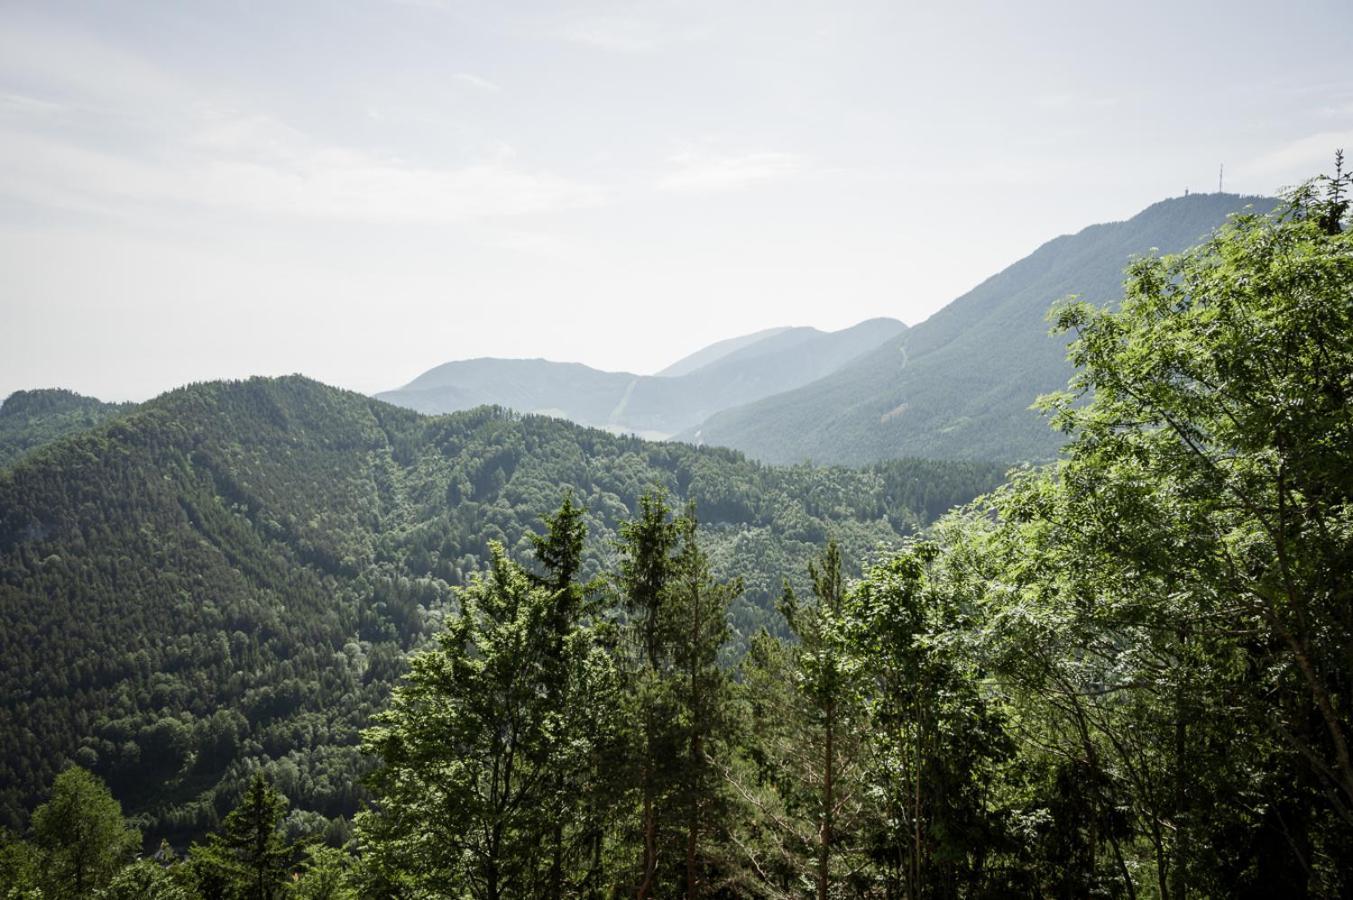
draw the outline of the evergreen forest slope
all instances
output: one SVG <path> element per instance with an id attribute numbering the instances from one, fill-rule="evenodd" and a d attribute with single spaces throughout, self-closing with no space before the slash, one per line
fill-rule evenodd
<path id="1" fill-rule="evenodd" d="M 633 515 L 642 492 L 661 486 L 673 502 L 695 501 L 701 518 L 701 538 L 720 577 L 742 577 L 747 591 L 729 613 L 737 637 L 729 652 L 760 627 L 784 628 L 773 606 L 784 576 L 801 579 L 809 558 L 830 534 L 859 563 L 1001 480 L 994 466 L 904 460 L 859 470 L 764 466 L 732 451 L 619 437 L 554 419 L 487 408 L 433 418 L 298 377 L 190 385 L 31 452 L 0 474 L 0 824 L 15 825 L 70 760 L 104 778 L 153 840 L 194 836 L 217 825 L 255 770 L 263 769 L 295 804 L 289 828 L 341 837 L 360 796 L 358 732 L 384 703 L 410 649 L 421 646 L 453 609 L 452 590 L 486 565 L 490 540 L 523 558 L 542 515 L 556 508 L 566 488 L 587 510 L 586 576 L 598 575 L 613 562 L 618 524 Z"/>
<path id="2" fill-rule="evenodd" d="M 0 403 L 0 468 L 8 465 L 32 450 L 72 433 L 90 428 L 116 415 L 129 411 L 135 404 L 108 403 L 63 389 L 17 391 Z"/>
<path id="3" fill-rule="evenodd" d="M 1039 395 L 1063 388 L 1072 370 L 1066 360 L 1067 338 L 1050 336 L 1046 315 L 1053 304 L 1070 294 L 1100 305 L 1122 297 L 1123 268 L 1132 256 L 1150 252 L 1175 253 L 1192 246 L 1225 221 L 1227 216 L 1250 205 L 1267 212 L 1276 201 L 1230 194 L 1197 194 L 1158 202 L 1126 221 L 1095 225 L 1048 242 L 1027 257 L 988 279 L 921 323 L 833 373 L 797 389 L 718 413 L 681 438 L 736 448 L 764 461 L 855 464 L 906 456 L 958 459 L 1042 460 L 1054 457 L 1062 439 L 1029 407 Z"/>

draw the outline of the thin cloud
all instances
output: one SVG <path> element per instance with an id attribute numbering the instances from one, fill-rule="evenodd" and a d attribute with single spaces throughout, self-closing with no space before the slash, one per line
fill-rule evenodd
<path id="1" fill-rule="evenodd" d="M 61 104 L 19 93 L 0 92 L 0 110 L 21 114 L 34 114 L 45 115 L 63 112 L 67 108 Z"/>
<path id="2" fill-rule="evenodd" d="M 0 76 L 17 76 L 24 81 L 43 84 L 44 101 L 56 104 L 78 97 L 82 108 L 92 110 L 118 108 L 125 112 L 191 102 L 191 96 L 182 85 L 139 57 L 85 34 L 36 28 L 0 28 Z"/>
<path id="3" fill-rule="evenodd" d="M 615 52 L 628 53 L 644 53 L 656 49 L 662 41 L 660 30 L 644 20 L 617 16 L 589 16 L 565 22 L 558 28 L 557 35 L 565 41 Z"/>
<path id="4" fill-rule="evenodd" d="M 502 91 L 502 87 L 496 83 L 476 75 L 469 73 L 457 73 L 452 77 L 457 81 L 466 85 L 483 91 L 494 92 Z"/>
<path id="5" fill-rule="evenodd" d="M 799 157 L 793 154 L 778 152 L 754 152 L 737 155 L 711 155 L 695 153 L 683 153 L 669 159 L 673 169 L 656 182 L 659 190 L 691 192 L 738 190 L 759 183 L 786 178 L 802 170 L 802 163 Z"/>
<path id="6" fill-rule="evenodd" d="M 574 266 L 600 263 L 593 247 L 573 237 L 550 232 L 525 230 L 508 227 L 487 226 L 479 231 L 479 240 L 484 246 Z"/>
<path id="7" fill-rule="evenodd" d="M 645 4 L 639 3 L 618 12 L 577 12 L 524 20 L 531 31 L 568 43 L 613 53 L 634 55 L 650 53 L 682 44 L 703 40 L 710 34 L 707 23 L 694 20 L 688 15 L 682 15 L 680 8 L 664 4 Z"/>
<path id="8" fill-rule="evenodd" d="M 1328 170 L 1332 167 L 1335 149 L 1344 148 L 1353 149 L 1353 130 L 1321 132 L 1290 142 L 1275 150 L 1238 164 L 1235 170 L 1237 175 L 1249 178 L 1263 178 L 1292 180 L 1307 177 L 1316 172 Z"/>
<path id="9" fill-rule="evenodd" d="M 0 95 L 0 154 L 0 194 L 41 206 L 74 212 L 125 215 L 173 212 L 176 206 L 258 215 L 337 219 L 346 221 L 444 223 L 483 218 L 529 215 L 594 204 L 602 197 L 597 187 L 521 164 L 509 152 L 432 166 L 380 155 L 365 149 L 316 140 L 303 131 L 242 104 L 208 97 L 138 58 L 84 37 L 42 34 L 40 43 L 0 34 L 0 50 L 16 50 L 3 67 L 36 79 L 64 102 L 104 112 L 98 131 L 82 129 L 53 134 L 42 125 L 54 102 L 24 102 L 27 94 Z M 96 77 L 78 74 L 89 69 L 55 66 L 50 61 L 76 58 L 76 51 L 100 62 Z M 478 89 L 492 84 L 467 74 Z M 134 129 L 123 134 L 116 130 L 134 122 Z"/>
<path id="10" fill-rule="evenodd" d="M 229 139 L 219 132 L 202 142 L 216 152 L 194 151 L 192 141 L 185 142 L 170 162 L 157 162 L 71 145 L 43 136 L 9 134 L 0 139 L 0 193 L 59 209 L 109 212 L 181 205 L 252 214 L 381 223 L 407 222 L 446 223 L 473 219 L 536 214 L 596 203 L 601 195 L 593 188 L 552 174 L 521 169 L 498 159 L 450 168 L 419 167 L 346 148 L 299 142 L 273 142 L 242 153 L 222 152 Z M 236 134 L 247 134 L 251 125 L 241 125 Z"/>
<path id="11" fill-rule="evenodd" d="M 1053 111 L 1080 111 L 1111 108 L 1117 106 L 1119 102 L 1117 97 L 1080 91 L 1068 91 L 1038 95 L 1033 98 L 1034 105 L 1042 109 Z"/>

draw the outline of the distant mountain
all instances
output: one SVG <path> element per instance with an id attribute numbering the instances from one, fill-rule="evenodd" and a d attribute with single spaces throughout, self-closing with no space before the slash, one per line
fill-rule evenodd
<path id="1" fill-rule="evenodd" d="M 765 461 L 855 464 L 903 456 L 1014 461 L 1047 459 L 1055 455 L 1061 440 L 1029 406 L 1038 395 L 1064 387 L 1071 372 L 1065 359 L 1066 339 L 1050 336 L 1046 315 L 1052 304 L 1071 293 L 1098 304 L 1120 300 L 1124 268 L 1134 254 L 1179 252 L 1197 243 L 1234 213 L 1251 204 L 1266 212 L 1276 201 L 1228 194 L 1195 195 L 1158 202 L 1127 221 L 1091 226 L 1076 234 L 1056 238 L 912 328 L 825 377 L 802 387 L 719 413 L 678 437 L 733 448 Z"/>
<path id="2" fill-rule="evenodd" d="M 0 404 L 0 468 L 8 465 L 28 453 L 68 434 L 90 428 L 112 417 L 129 411 L 135 404 L 108 403 L 64 389 L 41 389 L 14 392 Z"/>
<path id="3" fill-rule="evenodd" d="M 429 414 L 452 412 L 486 404 L 499 405 L 523 412 L 551 415 L 587 425 L 654 438 L 667 437 L 699 423 L 721 410 L 795 388 L 827 375 L 905 331 L 905 325 L 892 319 L 872 319 L 840 331 L 827 333 L 810 328 L 773 329 L 708 347 L 674 365 L 685 374 L 648 376 L 599 371 L 577 363 L 560 363 L 543 360 L 479 359 L 451 362 L 434 368 L 401 389 L 377 394 L 378 399 Z"/>
<path id="4" fill-rule="evenodd" d="M 995 466 L 910 460 L 860 470 L 763 466 L 732 451 L 619 437 L 554 419 L 485 408 L 435 419 L 298 377 L 192 385 L 57 441 L 0 471 L 0 826 L 16 826 L 69 760 L 96 772 L 140 821 L 152 846 L 165 834 L 180 842 L 218 824 L 255 768 L 264 768 L 294 804 L 305 828 L 332 826 L 338 840 L 360 799 L 358 732 L 387 698 L 408 650 L 423 643 L 455 609 L 451 590 L 484 568 L 490 539 L 524 559 L 541 516 L 557 507 L 565 488 L 587 509 L 586 580 L 611 564 L 619 523 L 633 514 L 641 493 L 660 486 L 674 503 L 697 502 L 703 541 L 719 577 L 742 577 L 747 590 L 729 614 L 736 635 L 782 626 L 773 607 L 784 577 L 804 587 L 806 561 L 831 534 L 840 541 L 852 566 L 1001 481 Z"/>
<path id="5" fill-rule="evenodd" d="M 707 346 L 675 362 L 657 373 L 658 376 L 673 377 L 684 375 L 727 356 L 740 349 L 790 329 L 788 326 L 767 329 L 749 334 L 723 340 Z M 816 329 L 803 329 L 813 331 Z"/>

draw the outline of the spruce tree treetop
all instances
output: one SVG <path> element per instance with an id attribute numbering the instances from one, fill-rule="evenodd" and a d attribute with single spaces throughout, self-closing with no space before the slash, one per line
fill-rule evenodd
<path id="1" fill-rule="evenodd" d="M 259 900 L 273 900 L 283 895 L 295 854 L 295 847 L 286 841 L 280 827 L 289 805 L 287 799 L 275 789 L 263 773 L 258 771 L 254 776 L 239 804 L 225 819 L 220 832 L 212 834 L 206 844 L 195 846 L 190 854 L 190 864 L 197 875 L 200 890 L 209 895 L 222 890 L 227 896 Z"/>

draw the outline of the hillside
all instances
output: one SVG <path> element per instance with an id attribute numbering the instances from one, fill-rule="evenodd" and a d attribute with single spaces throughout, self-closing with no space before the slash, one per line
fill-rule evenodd
<path id="1" fill-rule="evenodd" d="M 1060 440 L 1029 407 L 1038 395 L 1064 387 L 1071 370 L 1065 359 L 1065 341 L 1048 335 L 1047 310 L 1070 293 L 1096 303 L 1111 303 L 1121 296 L 1122 272 L 1130 257 L 1155 249 L 1168 254 L 1186 249 L 1248 204 L 1269 208 L 1273 201 L 1225 193 L 1174 198 L 1153 205 L 1127 221 L 1091 226 L 1074 235 L 1058 237 L 960 297 L 923 322 L 830 375 L 798 389 L 719 413 L 680 436 L 707 444 L 732 447 L 769 462 L 813 461 L 848 465 L 909 455 L 956 459 L 1039 460 L 1054 456 Z"/>
<path id="2" fill-rule="evenodd" d="M 107 403 L 63 389 L 16 391 L 0 404 L 0 468 L 8 465 L 33 450 L 69 434 L 90 428 L 111 417 L 129 411 L 135 405 Z"/>
<path id="3" fill-rule="evenodd" d="M 808 328 L 775 329 L 713 345 L 675 364 L 680 375 L 645 376 L 600 371 L 580 364 L 538 360 L 480 359 L 450 362 L 432 369 L 398 390 L 377 394 L 378 399 L 430 414 L 458 411 L 481 405 L 499 405 L 523 412 L 552 415 L 582 424 L 657 438 L 666 437 L 696 425 L 718 411 L 792 389 L 832 373 L 901 333 L 906 327 L 892 319 L 872 319 L 834 333 Z"/>
<path id="4" fill-rule="evenodd" d="M 588 510 L 587 577 L 611 561 L 618 524 L 631 515 L 642 492 L 659 485 L 677 502 L 697 501 L 707 547 L 719 576 L 742 576 L 747 591 L 730 615 L 739 636 L 781 623 L 771 608 L 784 576 L 801 581 L 807 559 L 830 534 L 840 538 L 853 565 L 1000 480 L 994 466 L 902 461 L 862 470 L 767 467 L 726 450 L 644 442 L 545 418 L 485 408 L 435 419 L 298 377 L 191 385 L 31 453 L 0 473 L 0 822 L 14 826 L 67 760 L 76 760 L 106 780 L 153 840 L 202 833 L 233 805 L 250 769 L 263 766 L 296 806 L 295 829 L 343 828 L 359 797 L 357 736 L 402 670 L 404 652 L 423 643 L 453 605 L 452 590 L 483 566 L 491 539 L 524 558 L 528 534 L 568 487 Z"/>

